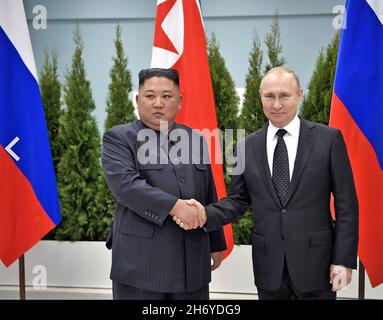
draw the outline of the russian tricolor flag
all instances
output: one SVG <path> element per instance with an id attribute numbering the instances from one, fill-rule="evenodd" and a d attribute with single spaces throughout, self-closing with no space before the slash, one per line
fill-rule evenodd
<path id="1" fill-rule="evenodd" d="M 354 175 L 360 210 L 360 225 L 359 256 L 365 267 L 373 287 L 383 283 L 383 0 L 348 0 L 346 4 L 346 16 L 344 28 L 341 34 L 330 118 L 330 125 L 341 129 L 346 142 Z"/>
<path id="2" fill-rule="evenodd" d="M 0 258 L 5 265 L 9 266 L 29 249 L 61 221 L 57 190 L 47 131 L 39 89 L 35 64 L 22 0 L 0 0 Z"/>

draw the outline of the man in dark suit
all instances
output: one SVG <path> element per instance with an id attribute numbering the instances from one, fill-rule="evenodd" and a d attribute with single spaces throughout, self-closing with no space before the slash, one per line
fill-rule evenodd
<path id="1" fill-rule="evenodd" d="M 264 77 L 259 88 L 264 111 L 269 123 L 239 143 L 237 153 L 239 174 L 233 175 L 227 198 L 206 207 L 207 222 L 204 228 L 208 231 L 214 230 L 220 226 L 236 220 L 251 206 L 253 214 L 254 228 L 252 238 L 253 269 L 255 281 L 260 299 L 336 299 L 336 292 L 351 282 L 352 269 L 357 267 L 358 225 L 358 203 L 351 169 L 344 141 L 340 131 L 320 124 L 307 121 L 297 116 L 297 109 L 303 94 L 298 78 L 292 70 L 284 67 L 271 69 Z M 177 223 L 186 228 L 193 223 L 193 215 L 173 218 Z M 333 221 L 330 210 L 330 195 L 334 195 L 335 221 Z M 200 208 L 202 213 L 204 208 L 194 201 L 190 201 Z"/>
<path id="2" fill-rule="evenodd" d="M 172 220 L 170 215 L 181 213 L 191 215 L 197 212 L 197 207 L 188 205 L 184 199 L 195 198 L 204 205 L 216 202 L 217 198 L 210 166 L 202 159 L 203 153 L 188 152 L 189 147 L 197 145 L 204 139 L 190 128 L 174 122 L 181 105 L 178 71 L 171 69 L 147 69 L 139 72 L 139 91 L 136 98 L 140 119 L 124 125 L 116 126 L 104 134 L 103 139 L 102 164 L 106 181 L 115 199 L 116 205 L 116 212 L 113 226 L 111 279 L 113 280 L 113 299 L 208 299 L 211 270 L 219 266 L 221 259 L 221 253 L 226 247 L 223 229 L 218 227 L 217 231 L 207 234 L 196 223 L 193 230 L 187 231 L 180 229 Z"/>

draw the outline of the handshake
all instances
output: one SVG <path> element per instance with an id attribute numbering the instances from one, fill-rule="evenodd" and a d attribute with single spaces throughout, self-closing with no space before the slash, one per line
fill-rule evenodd
<path id="1" fill-rule="evenodd" d="M 207 217 L 205 211 L 204 206 L 195 199 L 185 200 L 178 199 L 176 203 L 172 209 L 170 213 L 172 217 L 173 221 L 174 221 L 182 228 L 186 230 L 195 229 L 204 225 L 207 221 Z"/>

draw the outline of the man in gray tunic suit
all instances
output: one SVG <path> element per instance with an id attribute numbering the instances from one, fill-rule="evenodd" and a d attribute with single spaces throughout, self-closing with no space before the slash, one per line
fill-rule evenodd
<path id="1" fill-rule="evenodd" d="M 170 215 L 181 212 L 195 215 L 197 210 L 183 199 L 193 198 L 206 205 L 217 201 L 215 187 L 210 165 L 203 160 L 204 152 L 190 152 L 200 142 L 202 150 L 207 150 L 204 139 L 190 128 L 174 122 L 181 105 L 178 71 L 171 69 L 147 69 L 139 72 L 139 91 L 136 98 L 140 120 L 117 126 L 105 133 L 103 137 L 102 164 L 106 181 L 115 199 L 116 209 L 112 235 L 112 259 L 111 278 L 113 282 L 113 299 L 208 299 L 211 273 L 221 263 L 221 253 L 226 247 L 223 229 L 207 234 L 196 223 L 193 229 L 186 231 L 178 227 Z"/>

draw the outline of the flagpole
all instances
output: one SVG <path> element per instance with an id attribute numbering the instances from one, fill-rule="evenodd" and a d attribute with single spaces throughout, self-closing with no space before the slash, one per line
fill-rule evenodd
<path id="1" fill-rule="evenodd" d="M 361 260 L 359 259 L 358 283 L 358 299 L 360 300 L 364 300 L 365 298 L 365 270 L 364 265 L 363 265 Z"/>
<path id="2" fill-rule="evenodd" d="M 24 300 L 26 299 L 25 280 L 25 264 L 24 255 L 22 255 L 19 259 L 19 292 L 20 300 Z"/>

